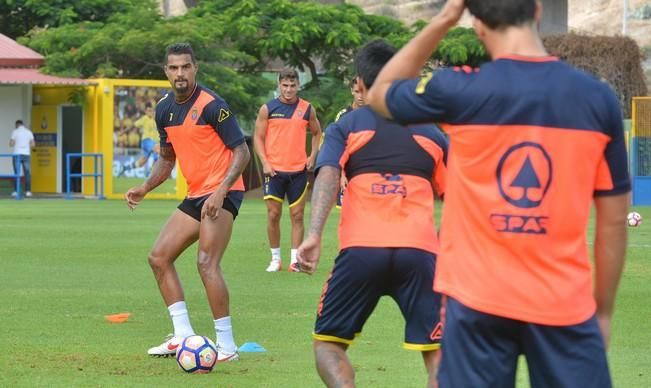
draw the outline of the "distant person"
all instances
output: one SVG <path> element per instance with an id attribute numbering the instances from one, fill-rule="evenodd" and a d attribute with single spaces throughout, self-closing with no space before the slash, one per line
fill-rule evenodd
<path id="1" fill-rule="evenodd" d="M 339 121 L 344 115 L 360 107 L 364 106 L 364 100 L 358 82 L 358 78 L 354 78 L 350 84 L 351 88 L 350 89 L 353 100 L 350 105 L 343 109 L 339 111 L 335 118 L 335 122 Z M 344 193 L 348 183 L 346 176 L 344 171 L 342 170 L 339 184 L 340 186 L 340 191 L 337 197 L 336 206 L 339 210 L 342 206 Z M 322 136 L 321 143 L 323 143 L 324 136 Z"/>
<path id="2" fill-rule="evenodd" d="M 241 175 L 251 157 L 242 131 L 226 102 L 212 91 L 196 83 L 197 65 L 192 48 L 188 43 L 177 43 L 167 48 L 164 70 L 173 90 L 160 100 L 156 108 L 156 120 L 161 142 L 160 157 L 153 167 L 149 177 L 142 185 L 129 189 L 125 196 L 130 209 L 134 210 L 146 194 L 167 180 L 178 160 L 188 185 L 188 195 L 173 213 L 163 228 L 149 256 L 149 262 L 173 323 L 174 334 L 160 345 L 147 350 L 150 356 L 173 356 L 182 339 L 195 334 L 190 322 L 183 291 L 174 263 L 180 254 L 198 240 L 197 266 L 213 314 L 219 362 L 237 360 L 239 356 L 233 336 L 229 304 L 229 295 L 220 264 L 231 236 L 233 224 L 243 198 L 244 185 Z"/>
<path id="3" fill-rule="evenodd" d="M 548 55 L 537 30 L 543 12 L 539 1 L 528 0 L 449 0 L 438 15 L 385 66 L 369 93 L 367 102 L 378 112 L 401 123 L 441 122 L 450 138 L 449 170 L 441 230 L 441 250 L 433 287 L 446 296 L 439 387 L 514 387 L 519 355 L 526 357 L 532 387 L 611 387 L 611 382 L 606 355 L 616 294 L 624 262 L 627 236 L 626 219 L 631 196 L 620 104 L 609 85 Z M 456 24 L 466 7 L 474 17 L 474 29 L 494 60 L 476 69 L 466 67 L 445 69 L 418 79 L 419 73 L 449 29 Z M 594 278 L 586 237 L 592 204 L 596 209 L 594 249 Z"/>
<path id="4" fill-rule="evenodd" d="M 398 305 L 405 321 L 404 348 L 421 352 L 428 376 L 428 387 L 435 387 L 441 324 L 439 318 L 441 298 L 432 288 L 439 245 L 434 220 L 434 197 L 443 194 L 445 178 L 445 158 L 448 142 L 440 130 L 432 125 L 405 127 L 379 116 L 368 107 L 362 107 L 349 113 L 327 128 L 327 136 L 318 157 L 315 186 L 312 193 L 310 230 L 307 237 L 300 247 L 298 255 L 301 271 L 313 274 L 319 262 L 323 229 L 336 194 L 341 170 L 345 170 L 349 179 L 349 199 L 343 204 L 339 229 L 340 250 L 319 302 L 313 338 L 317 370 L 327 387 L 353 387 L 355 373 L 346 353 L 347 348 L 359 334 L 382 296 L 390 296 Z M 397 50 L 383 41 L 374 41 L 362 48 L 355 59 L 360 91 L 364 96 L 382 67 Z"/>
<path id="5" fill-rule="evenodd" d="M 12 132 L 9 144 L 13 149 L 13 154 L 16 155 L 12 159 L 14 174 L 20 175 L 21 169 L 21 165 L 24 177 L 25 185 L 25 197 L 32 197 L 31 186 L 31 150 L 36 147 L 33 134 L 29 129 L 25 127 L 22 120 L 17 120 L 15 123 L 15 128 Z M 15 191 L 11 193 L 14 197 L 19 194 Z"/>
<path id="6" fill-rule="evenodd" d="M 305 196 L 308 184 L 307 170 L 313 169 L 321 135 L 321 127 L 315 110 L 311 104 L 297 96 L 299 85 L 298 73 L 292 69 L 286 69 L 279 72 L 278 79 L 279 97 L 261 106 L 255 123 L 254 147 L 262 165 L 265 178 L 263 189 L 267 210 L 267 231 L 271 253 L 271 260 L 266 270 L 268 272 L 275 272 L 281 270 L 282 264 L 280 242 L 280 222 L 284 197 L 288 199 L 291 222 L 291 244 L 289 272 L 299 272 L 296 256 L 297 249 L 304 237 L 304 218 Z M 306 138 L 308 127 L 312 135 L 310 156 L 306 152 Z"/>
<path id="7" fill-rule="evenodd" d="M 350 89 L 353 99 L 350 105 L 349 105 L 338 112 L 335 118 L 335 122 L 337 121 L 346 114 L 364 105 L 364 100 L 358 84 L 358 79 L 354 78 L 350 83 Z M 321 141 L 323 143 L 323 137 Z"/>
<path id="8" fill-rule="evenodd" d="M 133 126 L 140 129 L 140 142 L 141 154 L 139 159 L 123 165 L 119 175 L 123 175 L 127 171 L 147 166 L 149 159 L 152 158 L 154 162 L 158 160 L 159 152 L 160 154 L 159 136 L 154 118 L 154 110 L 151 103 L 146 103 L 145 108 L 145 114 L 133 123 Z M 149 172 L 144 175 L 148 176 Z"/>

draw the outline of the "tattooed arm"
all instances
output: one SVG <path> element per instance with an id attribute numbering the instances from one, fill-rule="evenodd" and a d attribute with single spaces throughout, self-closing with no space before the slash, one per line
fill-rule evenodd
<path id="1" fill-rule="evenodd" d="M 303 241 L 298 250 L 298 259 L 301 271 L 310 274 L 316 270 L 320 255 L 320 245 L 322 232 L 330 211 L 335 201 L 339 186 L 340 172 L 339 168 L 327 165 L 321 167 L 316 179 L 311 201 L 311 220 L 307 238 Z"/>
<path id="2" fill-rule="evenodd" d="M 176 159 L 176 155 L 174 150 L 170 145 L 169 147 L 160 147 L 160 157 L 154 164 L 149 178 L 141 185 L 129 189 L 125 195 L 126 200 L 129 208 L 133 210 L 144 197 L 149 192 L 157 187 L 168 179 L 175 165 Z"/>
<path id="3" fill-rule="evenodd" d="M 241 175 L 250 160 L 250 152 L 246 142 L 244 142 L 233 149 L 233 157 L 224 179 L 211 196 L 207 199 L 202 208 L 202 220 L 206 215 L 212 219 L 216 219 L 223 204 L 223 200 L 232 186 Z"/>

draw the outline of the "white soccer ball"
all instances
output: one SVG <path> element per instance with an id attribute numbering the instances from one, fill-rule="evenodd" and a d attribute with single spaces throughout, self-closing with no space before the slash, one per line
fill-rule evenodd
<path id="1" fill-rule="evenodd" d="M 632 211 L 634 212 L 630 212 L 627 216 L 627 225 L 630 227 L 638 227 L 642 222 L 642 217 L 639 213 Z"/>
<path id="2" fill-rule="evenodd" d="M 209 373 L 214 368 L 217 358 L 217 352 L 214 344 L 211 340 L 204 336 L 194 335 L 184 339 L 177 349 L 176 360 L 181 369 L 189 373 Z"/>

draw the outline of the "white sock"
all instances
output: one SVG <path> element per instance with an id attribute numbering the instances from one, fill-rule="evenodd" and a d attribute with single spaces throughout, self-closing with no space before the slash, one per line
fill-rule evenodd
<path id="1" fill-rule="evenodd" d="M 291 263 L 296 263 L 297 261 L 297 249 L 291 249 Z"/>
<path id="2" fill-rule="evenodd" d="M 188 312 L 185 301 L 180 301 L 168 306 L 168 310 L 172 319 L 173 324 L 174 328 L 174 333 L 175 337 L 183 338 L 194 335 L 195 333 L 190 323 Z"/>
<path id="3" fill-rule="evenodd" d="M 231 320 L 230 315 L 225 317 L 214 320 L 214 325 L 216 333 L 216 345 L 226 353 L 232 353 L 237 350 L 237 346 L 234 341 Z"/>
<path id="4" fill-rule="evenodd" d="M 279 247 L 277 248 L 271 248 L 270 251 L 271 249 L 272 260 L 275 261 L 280 261 L 281 259 L 281 248 Z"/>

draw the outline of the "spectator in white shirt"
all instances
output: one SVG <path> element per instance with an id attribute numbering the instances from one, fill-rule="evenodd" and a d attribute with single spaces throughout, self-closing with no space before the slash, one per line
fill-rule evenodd
<path id="1" fill-rule="evenodd" d="M 25 194 L 28 198 L 32 196 L 31 189 L 31 160 L 30 162 L 31 151 L 35 146 L 34 136 L 32 132 L 24 126 L 22 120 L 16 120 L 15 125 L 16 129 L 13 130 L 9 144 L 13 149 L 13 153 L 15 156 L 13 160 L 14 173 L 19 176 L 20 172 L 20 168 L 22 164 L 23 173 L 25 177 Z M 17 192 L 13 192 L 11 196 L 16 196 Z"/>

